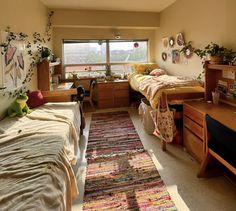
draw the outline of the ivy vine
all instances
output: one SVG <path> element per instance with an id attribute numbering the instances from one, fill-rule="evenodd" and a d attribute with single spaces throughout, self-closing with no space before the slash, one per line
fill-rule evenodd
<path id="1" fill-rule="evenodd" d="M 7 34 L 5 42 L 1 43 L 0 44 L 1 50 L 1 54 L 4 55 L 7 51 L 8 47 L 11 46 L 11 42 L 14 41 L 21 41 L 25 42 L 25 47 L 29 62 L 28 70 L 24 79 L 22 82 L 22 87 L 13 91 L 6 91 L 5 88 L 7 87 L 0 87 L 1 92 L 0 95 L 4 96 L 8 96 L 9 98 L 14 97 L 16 97 L 18 94 L 26 92 L 26 86 L 31 80 L 34 73 L 33 72 L 38 63 L 42 61 L 43 57 L 43 50 L 45 49 L 44 45 L 51 40 L 51 28 L 52 26 L 51 19 L 54 13 L 54 11 L 50 11 L 48 15 L 48 19 L 44 35 L 41 34 L 37 32 L 34 32 L 32 36 L 32 41 L 33 42 L 29 41 L 29 37 L 26 33 L 21 32 L 18 34 L 12 31 L 11 30 L 9 26 L 7 27 L 5 31 Z"/>

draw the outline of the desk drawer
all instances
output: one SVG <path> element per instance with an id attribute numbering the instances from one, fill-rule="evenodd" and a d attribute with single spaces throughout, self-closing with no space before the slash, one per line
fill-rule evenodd
<path id="1" fill-rule="evenodd" d="M 201 113 L 190 106 L 185 104 L 184 103 L 183 112 L 184 110 L 184 115 L 189 117 L 189 118 L 193 120 L 197 123 L 202 126 L 204 125 L 204 114 Z"/>
<path id="2" fill-rule="evenodd" d="M 184 120 L 183 118 L 184 124 L 184 126 L 188 128 L 190 131 L 203 140 L 204 140 L 204 130 L 203 126 L 201 126 L 195 122 L 187 116 L 184 115 Z"/>
<path id="3" fill-rule="evenodd" d="M 194 157 L 200 162 L 203 160 L 204 154 L 204 147 L 203 142 L 186 127 L 184 126 L 183 132 L 184 138 L 184 145 L 186 148 L 189 154 L 190 154 Z"/>
<path id="4" fill-rule="evenodd" d="M 114 90 L 129 90 L 129 83 L 127 82 L 121 82 L 123 83 L 119 83 L 115 84 L 114 88 L 116 89 Z"/>

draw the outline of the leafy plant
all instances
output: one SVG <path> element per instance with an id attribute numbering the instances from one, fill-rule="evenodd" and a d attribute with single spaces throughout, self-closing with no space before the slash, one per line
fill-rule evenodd
<path id="1" fill-rule="evenodd" d="M 196 49 L 195 48 L 194 53 L 197 55 L 202 59 L 208 55 L 213 56 L 217 56 L 222 57 L 224 56 L 227 49 L 225 47 L 221 46 L 218 45 L 218 44 L 211 42 L 211 43 L 207 45 L 204 49 Z"/>

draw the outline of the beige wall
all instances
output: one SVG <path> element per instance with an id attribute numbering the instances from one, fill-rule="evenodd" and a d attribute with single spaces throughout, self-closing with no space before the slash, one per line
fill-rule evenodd
<path id="1" fill-rule="evenodd" d="M 160 29 L 157 30 L 156 37 L 157 46 L 156 51 L 156 59 L 161 66 L 167 69 L 170 73 L 179 75 L 192 76 L 197 76 L 202 70 L 201 60 L 195 55 L 189 60 L 187 65 L 183 58 L 181 64 L 172 64 L 170 57 L 165 63 L 161 60 L 161 54 L 164 50 L 162 46 L 161 39 L 165 37 L 175 36 L 178 32 L 183 32 L 186 41 L 192 41 L 195 48 L 202 48 L 212 41 L 236 50 L 236 29 L 235 25 L 236 15 L 235 9 L 236 9 L 236 0 L 223 0 L 219 1 L 211 0 L 178 0 L 171 6 L 163 11 L 160 16 Z M 170 53 L 170 50 L 165 51 Z"/>
<path id="2" fill-rule="evenodd" d="M 147 12 L 132 12 L 112 11 L 108 11 L 76 10 L 72 10 L 54 9 L 55 13 L 53 20 L 53 26 L 69 26 L 76 27 L 74 26 L 87 27 L 92 27 L 96 26 L 107 27 L 159 27 L 159 13 Z"/>
<path id="3" fill-rule="evenodd" d="M 62 39 L 114 39 L 115 32 L 119 32 L 121 36 L 121 39 L 148 39 L 150 47 L 149 56 L 149 60 L 154 63 L 155 59 L 155 31 L 159 24 L 159 13 L 131 12 L 100 11 L 72 10 L 57 10 L 56 8 L 53 18 L 53 46 L 56 56 L 63 58 L 62 51 Z"/>
<path id="4" fill-rule="evenodd" d="M 42 4 L 40 0 L 5 0 L 1 0 L 0 7 L 0 31 L 4 31 L 8 25 L 12 29 L 10 30 L 17 33 L 22 32 L 31 35 L 35 32 L 44 33 L 47 21 L 47 8 Z M 0 94 L 0 119 L 4 112 L 11 102 L 7 97 L 3 97 L 2 98 Z M 36 71 L 33 72 L 35 73 L 29 86 L 30 89 L 37 89 L 37 78 Z M 2 71 L 0 71 L 0 85 L 2 85 Z M 0 62 L 0 68 L 2 68 L 2 64 Z"/>

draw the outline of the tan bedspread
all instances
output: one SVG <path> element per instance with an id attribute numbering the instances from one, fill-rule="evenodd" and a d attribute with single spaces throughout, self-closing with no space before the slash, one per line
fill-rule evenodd
<path id="1" fill-rule="evenodd" d="M 74 103 L 54 103 L 47 104 L 34 111 L 30 114 L 21 118 L 7 118 L 0 122 L 0 210 L 71 210 L 72 200 L 76 197 L 78 193 L 76 181 L 71 165 L 76 163 L 76 156 L 78 149 L 78 139 L 80 120 L 79 107 Z"/>
<path id="2" fill-rule="evenodd" d="M 162 75 L 158 77 L 152 77 L 146 78 L 140 82 L 139 87 L 140 92 L 144 94 L 150 100 L 152 100 L 155 96 L 156 92 L 162 89 L 167 88 L 177 87 L 184 86 L 199 86 L 199 83 L 195 80 L 189 78 L 177 76 L 163 75 Z"/>

